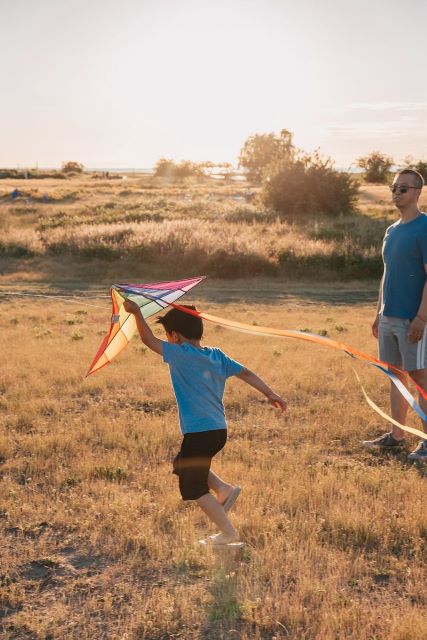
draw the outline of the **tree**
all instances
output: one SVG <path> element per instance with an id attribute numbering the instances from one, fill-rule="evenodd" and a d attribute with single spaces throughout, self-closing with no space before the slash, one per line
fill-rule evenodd
<path id="1" fill-rule="evenodd" d="M 67 173 L 82 173 L 84 170 L 84 165 L 81 163 L 74 161 L 68 161 L 62 163 L 62 172 Z"/>
<path id="2" fill-rule="evenodd" d="M 388 175 L 394 162 L 393 158 L 384 154 L 379 151 L 373 151 L 369 155 L 357 159 L 357 166 L 365 170 L 365 178 L 367 182 L 385 184 L 388 180 Z"/>
<path id="3" fill-rule="evenodd" d="M 291 160 L 294 156 L 295 149 L 292 143 L 292 135 L 288 130 L 283 129 L 278 136 L 273 133 L 265 134 L 256 134 L 248 138 L 245 142 L 240 152 L 239 159 L 239 166 L 245 168 L 249 179 L 255 182 L 260 182 L 268 166 L 274 162 Z"/>
<path id="4" fill-rule="evenodd" d="M 188 160 L 184 160 L 179 163 L 177 163 L 172 160 L 164 158 L 161 158 L 155 165 L 154 175 L 158 177 L 175 178 L 183 178 L 191 176 L 204 176 L 204 165 L 207 163 L 196 163 Z"/>
<path id="5" fill-rule="evenodd" d="M 408 168 L 413 169 L 417 171 L 421 174 L 423 178 L 425 183 L 427 183 L 427 161 L 419 160 L 417 163 L 414 158 L 410 156 L 408 156 L 403 159 L 403 167 L 400 169 Z"/>
<path id="6" fill-rule="evenodd" d="M 176 165 L 172 160 L 164 158 L 160 158 L 156 164 L 154 168 L 154 175 L 160 177 L 165 177 L 170 178 L 175 175 L 175 169 Z"/>
<path id="7" fill-rule="evenodd" d="M 322 157 L 317 150 L 312 155 L 301 152 L 291 161 L 280 161 L 269 167 L 270 176 L 265 180 L 261 196 L 265 205 L 282 216 L 290 215 L 319 214 L 326 214 L 335 216 L 350 212 L 353 208 L 357 196 L 358 184 L 348 173 L 339 172 L 335 169 L 331 159 Z"/>
<path id="8" fill-rule="evenodd" d="M 426 184 L 427 182 L 427 161 L 425 161 L 419 160 L 412 168 L 419 172 L 422 176 Z"/>

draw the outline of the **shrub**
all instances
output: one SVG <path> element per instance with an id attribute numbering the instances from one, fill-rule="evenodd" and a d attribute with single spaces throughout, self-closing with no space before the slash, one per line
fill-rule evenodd
<path id="1" fill-rule="evenodd" d="M 277 268 L 275 264 L 263 256 L 250 253 L 230 253 L 224 250 L 218 250 L 205 261 L 204 269 L 209 273 L 215 277 L 222 278 L 241 278 L 259 276 L 273 276 L 277 274 Z"/>
<path id="2" fill-rule="evenodd" d="M 335 251 L 330 254 L 319 254 L 297 255 L 291 250 L 287 249 L 281 251 L 278 256 L 278 261 L 287 276 L 312 277 L 321 279 L 323 275 L 333 274 L 343 280 L 365 278 L 377 278 L 381 277 L 383 266 L 382 261 L 380 256 L 367 256 L 358 251 L 350 252 L 341 252 Z"/>
<path id="3" fill-rule="evenodd" d="M 116 482 L 120 483 L 128 479 L 128 474 L 121 467 L 105 466 L 96 466 L 91 473 L 91 477 L 94 479 L 105 480 L 111 482 Z"/>
<path id="4" fill-rule="evenodd" d="M 200 177 L 204 175 L 204 163 L 197 163 L 186 160 L 176 164 L 173 160 L 162 158 L 156 163 L 154 174 L 157 177 L 175 178 L 196 177 Z"/>
<path id="5" fill-rule="evenodd" d="M 393 158 L 378 151 L 373 151 L 367 156 L 357 159 L 357 166 L 365 170 L 365 181 L 372 183 L 380 183 L 382 184 L 387 183 L 390 171 L 391 168 L 394 162 Z"/>
<path id="6" fill-rule="evenodd" d="M 427 184 L 427 161 L 419 160 L 417 163 L 412 157 L 408 156 L 408 157 L 404 159 L 404 164 L 402 169 L 413 169 L 417 171 L 421 174 L 423 178 L 425 183 Z"/>
<path id="7" fill-rule="evenodd" d="M 427 161 L 423 161 L 419 160 L 412 168 L 419 172 L 422 176 L 424 180 L 425 183 L 427 183 Z"/>
<path id="8" fill-rule="evenodd" d="M 239 166 L 245 168 L 249 179 L 255 182 L 260 182 L 267 167 L 273 163 L 279 161 L 290 161 L 294 156 L 295 149 L 292 143 L 292 135 L 288 130 L 283 129 L 278 136 L 273 133 L 265 134 L 257 134 L 249 137 L 245 142 L 240 152 L 239 161 Z"/>
<path id="9" fill-rule="evenodd" d="M 62 172 L 54 170 L 48 171 L 49 170 L 31 169 L 19 169 L 21 170 L 4 168 L 0 170 L 0 179 L 17 179 L 21 180 L 28 179 L 40 179 L 40 180 L 48 178 L 59 179 L 66 179 L 67 176 Z"/>
<path id="10" fill-rule="evenodd" d="M 270 176 L 266 178 L 261 196 L 265 205 L 282 216 L 310 214 L 326 214 L 335 216 L 353 211 L 358 189 L 358 184 L 349 174 L 336 171 L 331 160 L 322 158 L 319 153 L 310 154 L 300 154 L 296 160 L 280 162 L 270 166 Z"/>
<path id="11" fill-rule="evenodd" d="M 19 242 L 6 242 L 0 241 L 0 256 L 15 258 L 30 258 L 35 256 L 35 253 L 27 244 Z"/>
<path id="12" fill-rule="evenodd" d="M 84 165 L 80 163 L 75 161 L 68 161 L 63 163 L 62 164 L 62 172 L 67 173 L 82 173 L 84 169 Z"/>

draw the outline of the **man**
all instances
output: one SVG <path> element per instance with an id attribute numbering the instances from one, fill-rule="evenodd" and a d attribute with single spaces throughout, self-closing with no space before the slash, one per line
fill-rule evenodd
<path id="1" fill-rule="evenodd" d="M 404 169 L 396 175 L 391 188 L 393 201 L 400 214 L 400 219 L 386 230 L 383 243 L 383 253 L 384 271 L 380 286 L 376 317 L 372 327 L 373 336 L 379 340 L 379 358 L 393 366 L 399 367 L 403 372 L 394 372 L 406 387 L 410 378 L 425 391 L 427 390 L 427 215 L 419 210 L 418 202 L 424 183 L 423 177 L 418 172 L 411 169 Z M 392 431 L 374 440 L 363 441 L 364 446 L 369 449 L 390 450 L 400 450 L 405 444 L 404 431 L 394 425 Z M 405 424 L 408 406 L 406 401 L 395 385 L 391 382 L 390 399 L 392 417 L 401 424 Z M 411 460 L 427 462 L 427 433 L 426 439 L 420 441 L 416 449 L 407 457 Z M 419 393 L 419 405 L 427 415 L 427 401 Z M 423 421 L 423 430 L 427 432 L 427 423 Z"/>

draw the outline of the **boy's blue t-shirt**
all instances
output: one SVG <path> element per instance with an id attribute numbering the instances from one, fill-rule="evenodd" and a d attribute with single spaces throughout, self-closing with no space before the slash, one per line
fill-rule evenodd
<path id="1" fill-rule="evenodd" d="M 427 215 L 423 213 L 409 223 L 401 223 L 400 220 L 387 228 L 384 238 L 383 245 L 384 276 L 382 290 L 382 315 L 407 319 L 411 320 L 417 315 L 427 277 L 424 269 L 427 262 Z"/>
<path id="2" fill-rule="evenodd" d="M 180 345 L 163 341 L 163 361 L 169 365 L 171 379 L 178 407 L 180 427 L 183 434 L 218 429 L 226 429 L 226 423 L 223 398 L 226 379 L 241 372 L 244 366 L 230 358 L 217 348 L 206 347 L 198 348 L 186 342 Z"/>

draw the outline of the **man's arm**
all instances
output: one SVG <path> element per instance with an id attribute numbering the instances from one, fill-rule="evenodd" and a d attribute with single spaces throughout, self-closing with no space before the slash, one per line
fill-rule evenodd
<path id="1" fill-rule="evenodd" d="M 163 355 L 163 341 L 154 336 L 152 331 L 146 322 L 141 313 L 139 306 L 134 302 L 128 299 L 124 302 L 124 307 L 126 311 L 134 315 L 136 322 L 139 334 L 143 343 L 149 348 L 160 355 Z"/>
<path id="2" fill-rule="evenodd" d="M 241 372 L 238 374 L 236 376 L 266 396 L 270 404 L 276 408 L 280 408 L 284 412 L 287 408 L 287 403 L 280 396 L 273 392 L 271 388 L 260 378 L 253 372 L 247 368 L 243 368 Z"/>
<path id="3" fill-rule="evenodd" d="M 408 334 L 408 338 L 409 342 L 416 343 L 422 338 L 427 320 L 427 280 L 426 278 L 420 305 L 416 317 L 412 321 L 409 327 Z M 427 274 L 427 265 L 423 265 L 425 266 L 426 276 Z"/>
<path id="4" fill-rule="evenodd" d="M 372 333 L 374 337 L 378 339 L 378 327 L 382 302 L 382 290 L 384 275 L 381 279 L 379 287 L 378 299 L 377 303 L 375 320 L 374 321 L 372 325 Z"/>

